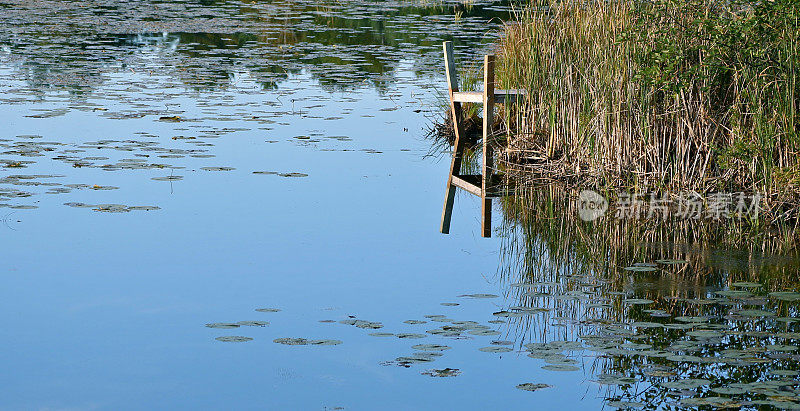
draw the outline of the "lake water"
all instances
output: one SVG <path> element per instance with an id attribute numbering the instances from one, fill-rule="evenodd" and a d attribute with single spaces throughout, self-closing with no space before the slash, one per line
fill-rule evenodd
<path id="1" fill-rule="evenodd" d="M 449 155 L 427 136 L 432 123 L 441 117 L 445 87 L 440 42 L 453 39 L 462 62 L 477 61 L 498 37 L 498 25 L 512 13 L 508 2 L 212 1 L 19 1 L 0 3 L 0 219 L 3 269 L 0 305 L 6 319 L 2 341 L 2 409 L 520 409 L 694 406 L 700 404 L 797 408 L 797 259 L 788 250 L 719 247 L 715 238 L 693 241 L 694 227 L 655 233 L 575 222 L 557 196 L 538 203 L 547 209 L 518 216 L 512 199 L 496 200 L 495 238 L 481 239 L 478 198 L 459 193 L 450 236 L 438 233 Z"/>

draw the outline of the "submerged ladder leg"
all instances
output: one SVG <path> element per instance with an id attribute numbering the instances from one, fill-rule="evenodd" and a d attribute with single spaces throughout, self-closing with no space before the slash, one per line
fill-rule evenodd
<path id="1" fill-rule="evenodd" d="M 443 48 L 449 93 L 452 120 L 454 128 L 455 138 L 450 168 L 447 180 L 446 196 L 441 219 L 440 231 L 445 234 L 449 233 L 451 219 L 456 190 L 456 186 L 453 183 L 453 176 L 460 174 L 464 145 L 462 138 L 464 131 L 461 116 L 461 104 L 453 100 L 453 93 L 458 91 L 458 83 L 457 74 L 454 62 L 454 56 L 452 42 L 447 41 L 443 43 Z"/>
<path id="2" fill-rule="evenodd" d="M 493 108 L 495 100 L 494 87 L 494 55 L 486 55 L 484 58 L 484 85 L 483 100 L 484 112 L 482 128 L 483 128 L 482 145 L 483 150 L 481 186 L 481 229 L 482 237 L 491 237 L 491 228 L 492 200 L 487 194 L 492 183 L 493 169 L 493 156 L 492 147 L 489 141 L 492 134 L 493 116 Z"/>

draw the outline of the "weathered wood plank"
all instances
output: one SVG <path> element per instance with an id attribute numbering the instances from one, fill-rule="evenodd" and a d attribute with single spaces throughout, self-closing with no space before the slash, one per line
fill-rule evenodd
<path id="1" fill-rule="evenodd" d="M 473 175 L 457 175 L 453 177 L 454 185 L 463 189 L 469 193 L 480 197 L 482 194 L 482 175 L 475 174 Z M 498 197 L 507 195 L 514 192 L 512 188 L 508 188 L 503 184 L 497 183 L 502 179 L 502 175 L 494 175 L 487 179 L 491 182 L 488 183 L 486 195 L 488 197 Z"/>
<path id="2" fill-rule="evenodd" d="M 478 91 L 473 91 L 471 92 L 455 92 L 452 94 L 453 98 L 453 101 L 457 102 L 468 103 L 483 103 L 483 93 Z"/>
<path id="3" fill-rule="evenodd" d="M 484 79 L 483 102 L 484 113 L 483 118 L 483 133 L 482 144 L 483 148 L 482 165 L 481 194 L 481 229 L 483 237 L 491 237 L 491 214 L 492 200 L 487 195 L 493 170 L 493 158 L 492 147 L 489 143 L 489 137 L 494 123 L 493 116 L 493 110 L 495 99 L 495 87 L 494 69 L 495 57 L 487 54 L 484 58 Z"/>
<path id="4" fill-rule="evenodd" d="M 502 195 L 503 188 L 494 185 L 496 180 L 493 174 L 493 151 L 489 140 L 494 119 L 494 104 L 512 104 L 525 96 L 525 92 L 519 89 L 507 90 L 495 90 L 494 70 L 495 58 L 491 55 L 484 56 L 484 89 L 480 91 L 459 92 L 458 79 L 455 63 L 452 42 L 443 42 L 443 48 L 450 103 L 455 135 L 452 159 L 447 181 L 446 197 L 443 209 L 440 229 L 442 233 L 449 233 L 456 188 L 461 188 L 470 193 L 481 197 L 481 231 L 483 237 L 491 237 L 491 197 Z M 465 144 L 463 140 L 464 132 L 462 122 L 461 103 L 469 103 L 482 104 L 484 108 L 482 145 L 483 151 L 481 169 L 482 175 L 460 175 L 460 172 Z"/>
<path id="5" fill-rule="evenodd" d="M 524 94 L 516 90 L 495 90 L 495 104 L 513 104 L 525 97 Z M 455 102 L 468 103 L 483 103 L 483 92 L 479 91 L 460 91 L 453 93 L 453 99 Z"/>
<path id="6" fill-rule="evenodd" d="M 464 178 L 462 178 L 467 176 L 453 176 L 452 180 L 452 184 L 457 187 L 461 188 L 470 193 L 477 196 L 482 196 L 482 191 L 481 186 L 474 183 L 474 182 Z M 478 177 L 478 182 L 480 181 L 480 176 L 476 176 Z"/>
<path id="7" fill-rule="evenodd" d="M 447 79 L 449 92 L 451 95 L 455 92 L 459 91 L 457 70 L 455 66 L 455 62 L 452 42 L 448 41 L 443 42 L 443 48 L 445 63 L 445 68 Z"/>
<path id="8" fill-rule="evenodd" d="M 464 133 L 463 126 L 461 119 L 461 107 L 460 103 L 453 100 L 453 93 L 458 91 L 458 81 L 454 58 L 453 47 L 452 42 L 443 42 L 443 50 L 445 62 L 451 107 L 451 113 L 453 121 L 455 136 L 453 152 L 446 188 L 446 196 L 443 208 L 440 227 L 440 232 L 445 234 L 449 233 L 451 219 L 456 187 L 453 184 L 453 174 L 460 174 L 462 159 L 462 155 L 464 148 L 464 142 L 462 138 Z"/>

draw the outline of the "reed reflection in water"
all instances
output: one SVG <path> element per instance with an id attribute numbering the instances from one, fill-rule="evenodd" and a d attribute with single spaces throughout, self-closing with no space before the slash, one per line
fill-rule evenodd
<path id="1" fill-rule="evenodd" d="M 791 234 L 754 234 L 741 222 L 619 220 L 610 216 L 589 223 L 578 218 L 575 195 L 551 186 L 543 189 L 527 189 L 519 195 L 502 199 L 506 218 L 500 230 L 503 241 L 499 278 L 504 284 L 510 306 L 494 315 L 506 317 L 518 343 L 531 352 L 530 356 L 546 361 L 545 369 L 564 371 L 583 369 L 589 379 L 598 384 L 598 393 L 612 406 L 623 408 L 660 408 L 670 406 L 699 406 L 798 409 L 798 372 L 800 368 L 798 316 L 798 260 Z"/>

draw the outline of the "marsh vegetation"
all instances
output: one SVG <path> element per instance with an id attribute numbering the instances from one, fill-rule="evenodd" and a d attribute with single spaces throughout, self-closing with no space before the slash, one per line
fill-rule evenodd
<path id="1" fill-rule="evenodd" d="M 800 6 L 792 0 L 762 1 L 659 0 L 650 2 L 537 2 L 523 9 L 504 28 L 503 37 L 497 48 L 500 83 L 524 87 L 531 95 L 520 115 L 524 131 L 509 143 L 510 150 L 522 161 L 569 176 L 592 178 L 600 184 L 627 186 L 642 185 L 665 189 L 680 187 L 702 190 L 748 190 L 768 193 L 774 201 L 797 201 L 800 89 L 798 46 Z"/>
<path id="2" fill-rule="evenodd" d="M 578 80 L 576 68 L 600 70 L 602 53 L 585 45 L 612 41 L 595 24 L 627 11 L 609 6 L 601 14 L 554 4 L 535 12 L 505 1 L 146 1 L 12 1 L 0 7 L 0 110 L 0 201 L 4 282 L 0 302 L 7 319 L 5 396 L 0 408 L 109 409 L 143 408 L 410 409 L 573 407 L 658 408 L 708 406 L 796 408 L 798 403 L 798 258 L 789 225 L 766 228 L 754 222 L 726 225 L 704 221 L 580 220 L 571 189 L 525 187 L 494 204 L 503 212 L 495 240 L 477 240 L 468 221 L 475 205 L 460 200 L 455 232 L 446 238 L 435 231 L 446 164 L 434 160 L 450 153 L 447 141 L 423 139 L 445 91 L 440 43 L 452 40 L 465 69 L 474 72 L 482 54 L 499 50 L 501 81 L 543 89 L 527 106 L 498 115 L 497 130 L 511 124 L 526 132 L 507 139 L 506 170 L 531 176 L 530 167 L 557 165 L 591 181 L 676 187 L 702 180 L 697 166 L 654 163 L 655 155 L 616 159 L 607 142 L 585 143 L 607 131 L 648 152 L 657 149 L 632 130 L 635 121 L 653 121 L 660 143 L 680 137 L 686 146 L 659 146 L 671 161 L 697 154 L 719 178 L 705 181 L 706 187 L 768 190 L 775 205 L 792 199 L 775 193 L 795 165 L 786 98 L 772 85 L 788 79 L 786 72 L 772 68 L 761 77 L 741 68 L 761 91 L 742 90 L 730 95 L 742 110 L 755 110 L 747 98 L 758 98 L 773 111 L 712 113 L 704 127 L 668 131 L 685 113 L 704 108 L 706 94 L 684 91 L 685 99 L 666 99 L 656 85 L 625 108 L 651 100 L 679 111 L 668 117 L 607 109 L 632 95 L 610 89 L 618 66 L 589 84 Z M 768 126 L 781 136 L 773 145 L 774 169 L 755 156 L 752 170 L 717 145 L 735 137 L 747 148 L 769 135 Z M 546 57 L 558 85 L 513 63 L 514 59 Z M 586 31 L 557 32 L 558 23 L 584 21 Z M 544 46 L 593 54 L 556 57 Z M 789 31 L 763 44 L 788 46 Z M 647 24 L 623 13 L 627 28 Z M 701 65 L 688 84 L 713 70 Z M 546 31 L 555 40 L 548 46 L 538 35 Z M 636 60 L 616 60 L 630 69 Z M 572 118 L 568 107 L 585 110 Z M 479 87 L 475 76 L 464 85 Z"/>

